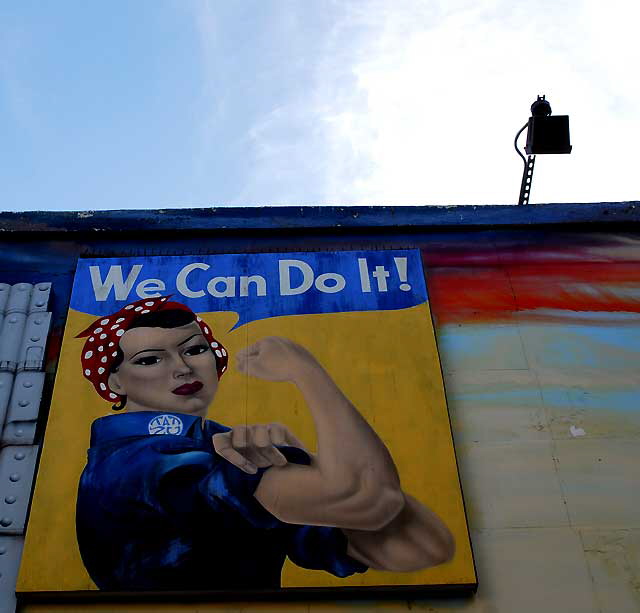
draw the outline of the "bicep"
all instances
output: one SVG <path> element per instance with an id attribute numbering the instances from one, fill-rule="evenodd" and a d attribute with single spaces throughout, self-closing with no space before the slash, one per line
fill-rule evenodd
<path id="1" fill-rule="evenodd" d="M 255 497 L 264 508 L 282 522 L 296 524 L 307 524 L 361 530 L 370 530 L 377 529 L 385 525 L 399 513 L 405 502 L 401 490 L 387 487 L 379 483 L 375 477 L 355 475 L 343 470 L 337 475 L 330 475 L 323 473 L 314 458 L 309 466 L 302 466 L 290 464 L 283 467 L 272 467 L 265 471 L 255 493 Z"/>
<path id="2" fill-rule="evenodd" d="M 335 525 L 336 510 L 340 508 L 341 496 L 337 494 L 318 469 L 313 459 L 309 467 L 290 463 L 282 467 L 273 466 L 264 472 L 254 495 L 257 501 L 268 511 L 282 522 L 293 524 L 308 524 L 320 526 L 331 526 Z"/>

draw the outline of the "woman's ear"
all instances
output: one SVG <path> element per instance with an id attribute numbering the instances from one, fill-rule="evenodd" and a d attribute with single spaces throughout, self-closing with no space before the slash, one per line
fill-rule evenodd
<path id="1" fill-rule="evenodd" d="M 120 380 L 118 372 L 112 372 L 109 376 L 108 381 L 108 385 L 109 389 L 114 392 L 120 394 L 124 394 L 124 389 L 120 382 Z"/>

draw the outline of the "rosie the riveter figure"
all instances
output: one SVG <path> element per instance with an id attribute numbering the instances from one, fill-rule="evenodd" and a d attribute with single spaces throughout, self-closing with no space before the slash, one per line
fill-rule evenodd
<path id="1" fill-rule="evenodd" d="M 309 453 L 284 425 L 248 425 L 230 428 L 204 418 L 227 366 L 228 355 L 207 325 L 186 306 L 161 297 L 137 301 L 112 315 L 99 319 L 78 336 L 86 339 L 82 355 L 83 371 L 100 396 L 124 412 L 96 419 L 92 426 L 88 461 L 80 479 L 76 517 L 79 548 L 88 573 L 100 589 L 118 591 L 271 589 L 280 587 L 281 570 L 286 556 L 301 567 L 324 570 L 342 578 L 369 569 L 411 571 L 442 563 L 453 556 L 454 542 L 449 530 L 433 512 L 401 490 L 397 470 L 387 448 L 314 357 L 301 346 L 280 337 L 264 338 L 237 354 L 237 368 L 245 374 L 270 381 L 291 382 L 301 391 L 314 420 L 317 436 L 317 454 Z"/>

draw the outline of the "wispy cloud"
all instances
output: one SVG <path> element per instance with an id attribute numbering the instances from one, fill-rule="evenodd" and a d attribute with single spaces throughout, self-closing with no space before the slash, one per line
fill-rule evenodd
<path id="1" fill-rule="evenodd" d="M 529 106 L 539 92 L 547 94 L 556 113 L 570 113 L 574 154 L 539 159 L 531 201 L 590 201 L 638 198 L 632 135 L 640 129 L 639 83 L 632 75 L 640 57 L 633 40 L 638 10 L 634 4 L 618 0 L 606 6 L 594 1 L 473 1 L 362 0 L 323 3 L 323 20 L 314 21 L 290 3 L 269 3 L 270 13 L 247 25 L 249 39 L 257 32 L 270 38 L 268 44 L 288 52 L 271 58 L 269 64 L 256 57 L 236 66 L 240 71 L 256 69 L 256 102 L 239 135 L 236 165 L 245 164 L 241 187 L 233 198 L 238 203 L 447 204 L 516 202 L 522 165 L 512 148 L 513 136 L 529 115 Z M 212 74 L 228 60 L 212 42 L 223 35 L 214 4 L 198 3 L 204 53 Z M 212 109 L 203 126 L 208 135 L 223 118 L 219 93 L 212 96 Z M 280 94 L 272 97 L 263 81 L 264 71 L 280 81 Z M 303 35 L 310 21 L 314 23 L 312 42 Z M 235 102 L 230 92 L 224 100 L 232 108 Z"/>

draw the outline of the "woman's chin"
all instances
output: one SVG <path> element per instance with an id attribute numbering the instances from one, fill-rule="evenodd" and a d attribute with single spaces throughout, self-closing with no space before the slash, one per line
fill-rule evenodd
<path id="1" fill-rule="evenodd" d="M 128 402 L 125 409 L 131 412 L 138 411 L 151 411 L 173 413 L 180 413 L 190 415 L 206 416 L 209 407 L 213 401 L 213 395 L 209 393 L 203 394 L 203 390 L 196 394 L 186 395 L 173 394 L 169 395 L 165 394 L 157 398 L 145 398 L 143 402 L 139 402 L 140 399 L 128 397 Z"/>
<path id="2" fill-rule="evenodd" d="M 205 416 L 207 412 L 210 403 L 200 398 L 194 397 L 185 398 L 179 399 L 174 403 L 173 408 L 169 411 L 193 415 Z"/>

